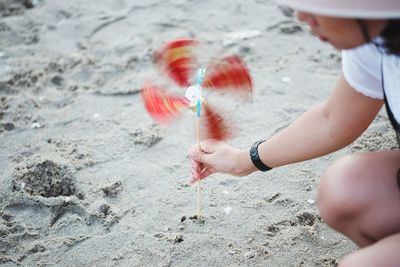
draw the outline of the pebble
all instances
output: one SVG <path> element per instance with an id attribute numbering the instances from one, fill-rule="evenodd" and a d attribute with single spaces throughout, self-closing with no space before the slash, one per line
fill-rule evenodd
<path id="1" fill-rule="evenodd" d="M 224 207 L 224 211 L 228 216 L 232 210 L 232 207 L 226 207 L 225 209 Z"/>
<path id="2" fill-rule="evenodd" d="M 314 204 L 315 202 L 316 201 L 312 199 L 308 199 L 307 202 L 310 204 Z"/>
<path id="3" fill-rule="evenodd" d="M 57 75 L 55 76 L 52 78 L 51 77 L 51 81 L 54 85 L 58 86 L 62 86 L 62 85 L 64 81 L 64 80 L 61 76 Z"/>
<path id="4" fill-rule="evenodd" d="M 7 131 L 11 131 L 15 129 L 15 125 L 12 123 L 1 123 L 0 126 L 1 126 Z"/>
<path id="5" fill-rule="evenodd" d="M 190 216 L 189 219 L 193 220 L 197 220 L 198 219 L 198 215 L 192 215 L 194 216 Z"/>
<path id="6" fill-rule="evenodd" d="M 173 241 L 175 242 L 173 243 L 179 243 L 183 241 L 184 241 L 183 236 L 180 234 L 176 234 Z"/>
<path id="7" fill-rule="evenodd" d="M 247 259 L 251 259 L 256 257 L 257 256 L 257 252 L 253 251 L 249 251 L 245 253 L 245 258 Z"/>
<path id="8" fill-rule="evenodd" d="M 43 125 L 37 122 L 33 123 L 32 122 L 31 129 L 38 129 L 43 127 Z"/>
<path id="9" fill-rule="evenodd" d="M 25 7 L 27 8 L 31 8 L 35 7 L 38 3 L 38 0 L 26 0 L 23 2 Z"/>

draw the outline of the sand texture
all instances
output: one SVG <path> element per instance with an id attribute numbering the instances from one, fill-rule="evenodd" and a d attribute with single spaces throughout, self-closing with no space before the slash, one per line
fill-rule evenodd
<path id="1" fill-rule="evenodd" d="M 196 38 L 213 47 L 240 54 L 247 63 L 254 80 L 254 94 L 251 103 L 227 96 L 215 96 L 216 104 L 234 125 L 235 135 L 228 143 L 244 148 L 259 139 L 268 137 L 284 128 L 309 108 L 328 97 L 341 67 L 340 53 L 313 37 L 305 26 L 297 24 L 290 10 L 279 8 L 272 0 L 232 1 L 155 0 L 49 1 L 0 0 L 0 265 L 7 266 L 335 266 L 342 257 L 356 249 L 351 241 L 329 229 L 319 216 L 316 201 L 316 191 L 320 177 L 326 167 L 343 154 L 391 148 L 393 138 L 384 113 L 378 117 L 373 126 L 350 148 L 322 158 L 277 169 L 267 173 L 256 173 L 244 178 L 236 178 L 218 174 L 202 183 L 203 222 L 191 218 L 196 212 L 196 187 L 188 185 L 190 166 L 186 151 L 196 142 L 193 114 L 189 112 L 179 121 L 168 127 L 156 126 L 144 109 L 140 94 L 141 85 L 145 77 L 160 77 L 152 62 L 153 51 L 166 41 L 182 37 Z M 383 146 L 382 139 L 390 141 Z"/>

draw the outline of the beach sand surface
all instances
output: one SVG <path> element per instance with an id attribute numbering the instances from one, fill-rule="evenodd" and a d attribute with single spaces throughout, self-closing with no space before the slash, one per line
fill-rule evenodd
<path id="1" fill-rule="evenodd" d="M 210 94 L 209 99 L 234 126 L 235 136 L 227 142 L 244 149 L 257 140 L 269 137 L 283 129 L 309 108 L 328 97 L 341 68 L 340 53 L 311 35 L 306 26 L 297 24 L 290 10 L 280 8 L 272 0 L 232 1 L 155 0 L 49 1 L 0 0 L 0 263 L 4 266 L 328 266 L 335 266 L 346 255 L 358 249 L 350 240 L 328 228 L 317 212 L 316 196 L 319 180 L 327 166 L 345 154 L 390 148 L 392 137 L 385 114 L 381 114 L 362 138 L 350 147 L 325 157 L 240 178 L 217 174 L 201 183 L 203 221 L 195 220 L 192 216 L 196 214 L 196 186 L 189 185 L 190 165 L 187 152 L 196 141 L 194 115 L 189 111 L 178 121 L 168 127 L 156 125 L 145 111 L 140 94 L 142 82 L 149 78 L 164 79 L 152 63 L 153 52 L 165 42 L 177 38 L 189 37 L 203 41 L 209 48 L 201 56 L 207 57 L 213 52 L 237 53 L 246 61 L 254 82 L 252 102 L 225 95 Z"/>

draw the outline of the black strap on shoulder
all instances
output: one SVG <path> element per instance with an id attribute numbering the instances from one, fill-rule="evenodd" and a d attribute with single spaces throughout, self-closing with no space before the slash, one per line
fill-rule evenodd
<path id="1" fill-rule="evenodd" d="M 385 90 L 385 86 L 383 70 L 383 53 L 381 52 L 381 81 L 383 90 L 384 100 L 385 105 L 388 116 L 392 126 L 394 129 L 396 133 L 396 137 L 398 145 L 400 145 L 400 125 L 397 120 L 396 120 L 392 111 L 390 108 L 386 95 Z M 378 48 L 379 51 L 382 51 L 379 48 Z"/>

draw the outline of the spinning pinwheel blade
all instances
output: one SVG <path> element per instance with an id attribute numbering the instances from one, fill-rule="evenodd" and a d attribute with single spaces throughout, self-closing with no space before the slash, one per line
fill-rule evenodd
<path id="1" fill-rule="evenodd" d="M 221 140 L 225 140 L 231 136 L 230 128 L 223 118 L 202 96 L 203 89 L 207 90 L 234 93 L 238 93 L 246 96 L 250 96 L 252 92 L 252 81 L 248 69 L 238 55 L 231 55 L 219 57 L 212 60 L 204 67 L 200 66 L 198 59 L 195 52 L 201 43 L 193 39 L 178 39 L 167 43 L 155 52 L 154 57 L 154 62 L 159 70 L 179 87 L 184 90 L 184 96 L 180 96 L 169 93 L 165 87 L 149 81 L 144 83 L 142 90 L 142 96 L 147 110 L 156 122 L 163 124 L 168 124 L 181 116 L 184 109 L 190 109 L 194 110 L 201 121 L 203 136 L 208 139 Z"/>

